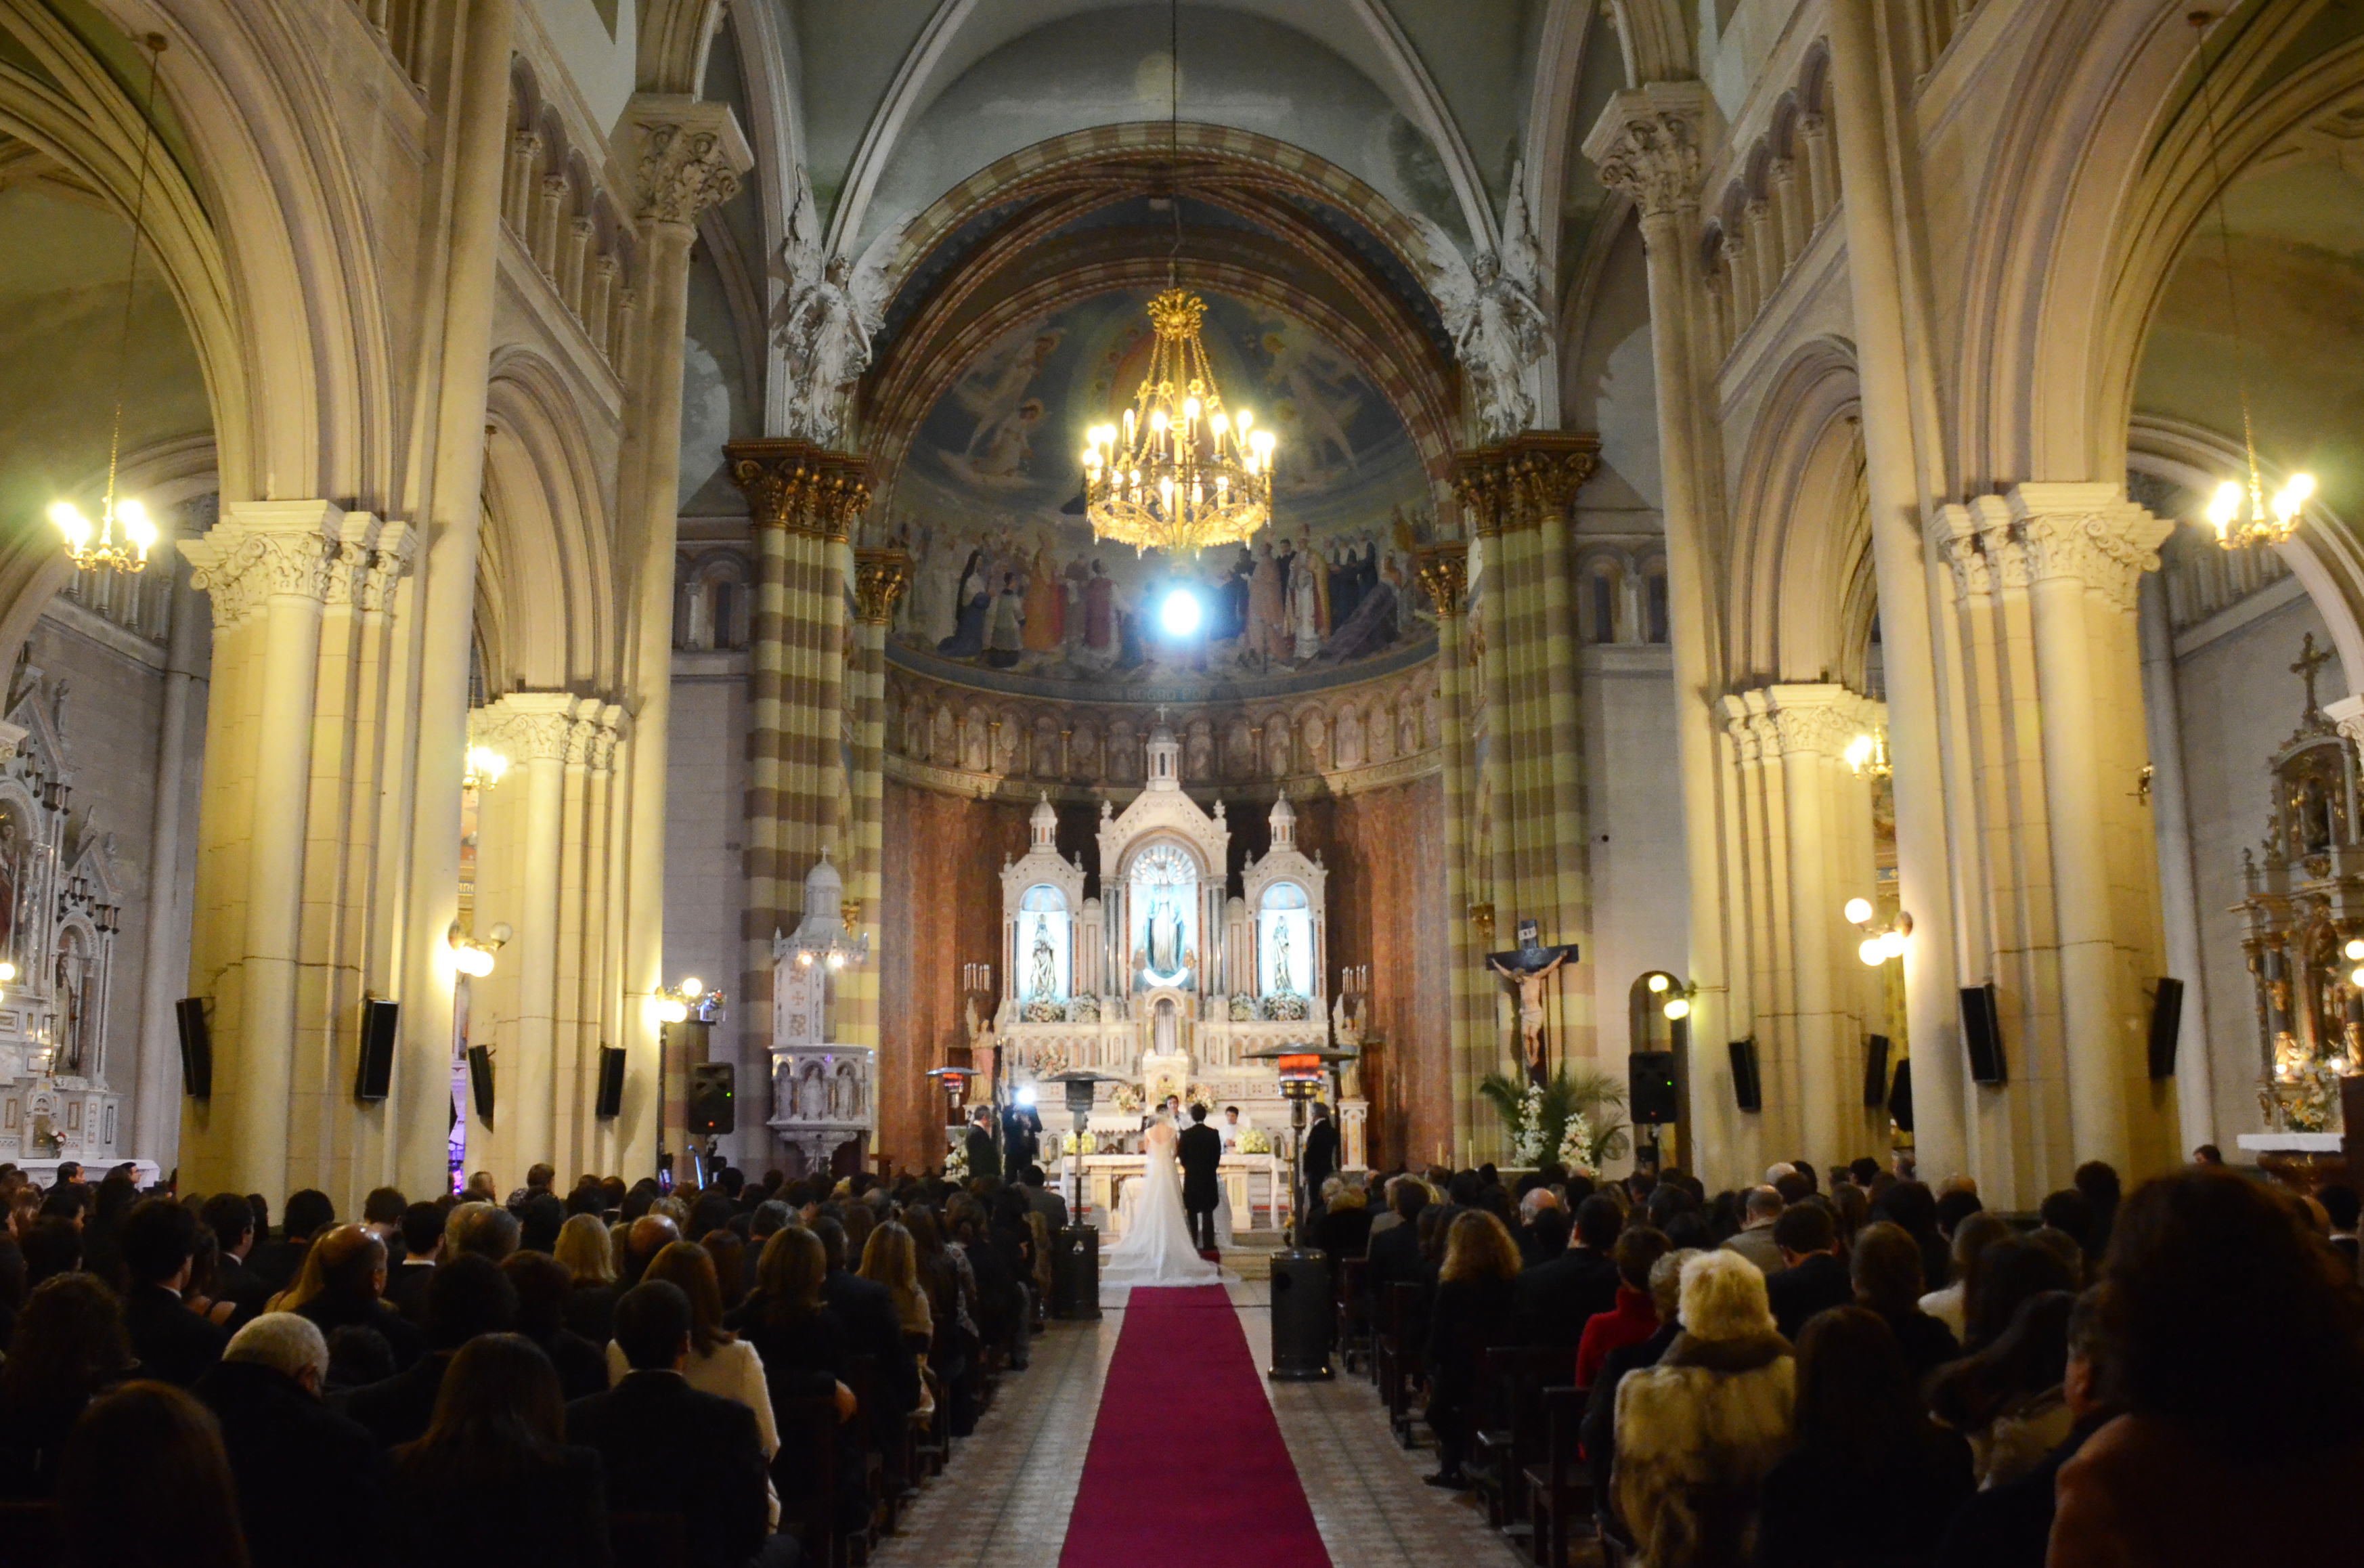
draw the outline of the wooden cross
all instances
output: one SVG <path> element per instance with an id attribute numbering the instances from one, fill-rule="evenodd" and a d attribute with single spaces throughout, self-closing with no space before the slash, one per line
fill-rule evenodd
<path id="1" fill-rule="evenodd" d="M 2289 667 L 2292 673 L 2301 676 L 2305 684 L 2306 699 L 2303 719 L 2314 720 L 2319 716 L 2316 691 L 2316 680 L 2322 667 L 2333 660 L 2336 655 L 2332 650 L 2316 650 L 2312 633 L 2308 633 L 2303 636 L 2302 653 L 2297 662 Z"/>

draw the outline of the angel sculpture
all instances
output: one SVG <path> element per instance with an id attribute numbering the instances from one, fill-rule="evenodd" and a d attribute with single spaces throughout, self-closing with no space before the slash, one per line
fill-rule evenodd
<path id="1" fill-rule="evenodd" d="M 855 261 L 842 252 L 831 255 L 824 243 L 808 180 L 799 166 L 787 232 L 772 272 L 785 286 L 770 319 L 773 344 L 786 355 L 788 382 L 786 435 L 827 447 L 840 440 L 845 406 L 853 385 L 872 362 L 871 341 L 882 324 L 889 291 L 886 274 L 909 222 L 908 215 L 881 229 Z"/>
<path id="2" fill-rule="evenodd" d="M 1543 355 L 1548 344 L 1549 319 L 1539 302 L 1540 260 L 1523 193 L 1523 164 L 1514 166 L 1499 249 L 1480 249 L 1466 259 L 1447 231 L 1431 218 L 1414 214 L 1431 263 L 1426 285 L 1440 311 L 1463 366 L 1485 441 L 1506 441 L 1526 428 L 1534 417 L 1534 403 L 1524 384 L 1524 371 Z"/>

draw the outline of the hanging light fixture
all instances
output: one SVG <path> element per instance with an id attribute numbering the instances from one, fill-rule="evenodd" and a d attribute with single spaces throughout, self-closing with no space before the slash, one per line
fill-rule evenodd
<path id="1" fill-rule="evenodd" d="M 61 499 L 51 505 L 48 514 L 63 537 L 67 556 L 79 570 L 143 571 L 159 532 L 139 500 L 116 495 L 138 269 L 144 230 L 144 208 L 153 138 L 153 102 L 166 39 L 161 33 L 151 33 L 143 40 L 151 54 L 151 74 L 142 111 L 142 140 L 120 344 L 106 486 L 100 519 L 95 525 L 71 501 Z"/>
<path id="2" fill-rule="evenodd" d="M 2205 55 L 2205 29 L 2214 17 L 2212 13 L 2197 9 L 2190 14 L 2200 58 L 2204 123 L 2208 140 L 2217 231 L 2233 345 L 2234 370 L 2240 407 L 2247 480 L 2228 479 L 2218 485 L 2204 512 L 2222 547 L 2228 550 L 2257 544 L 2279 544 L 2288 540 L 2303 520 L 2303 505 L 2315 490 L 2315 480 L 2306 472 L 2294 473 L 2269 502 L 2258 463 L 2247 394 L 2245 355 L 2225 201 L 2225 186 L 2215 116 L 2214 85 Z"/>
<path id="3" fill-rule="evenodd" d="M 1155 338 L 1151 362 L 1132 405 L 1113 422 L 1091 428 L 1082 454 L 1087 517 L 1096 537 L 1176 554 L 1245 541 L 1271 521 L 1272 431 L 1255 429 L 1252 410 L 1227 411 L 1200 338 L 1206 302 L 1179 285 L 1180 207 L 1178 182 L 1172 199 L 1176 234 L 1167 287 L 1149 302 L 1148 314 Z M 1169 9 L 1170 155 L 1178 175 L 1178 0 Z"/>

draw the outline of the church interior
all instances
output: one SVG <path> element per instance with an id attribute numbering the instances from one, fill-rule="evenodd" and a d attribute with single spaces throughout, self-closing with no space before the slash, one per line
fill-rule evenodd
<path id="1" fill-rule="evenodd" d="M 764 1317 L 775 1248 L 1042 1215 L 1014 1314 L 963 1357 L 917 1329 L 914 1391 L 864 1408 L 868 1511 L 808 1525 L 821 1566 L 1047 1552 L 1065 1564 L 1208 1562 L 1102 1469 L 1129 1441 L 1183 1490 L 1253 1487 L 1266 1464 L 1297 1491 L 1243 1510 L 1278 1562 L 1857 1561 L 1756 1552 L 1644 1514 L 1648 1454 L 1567 1462 L 1517 1384 L 1570 1384 L 1588 1312 L 1682 1310 L 1626 1244 L 1737 1251 L 1771 1307 L 1821 1248 L 1862 1300 L 1883 1225 L 1923 1242 L 1955 1335 L 1974 1211 L 2087 1244 L 2057 1292 L 2102 1318 L 2173 1249 L 2126 1215 L 2183 1190 L 2339 1258 L 2314 1332 L 2364 1367 L 2354 1182 L 2364 1182 L 2364 8 L 2347 0 L 0 0 L 0 1180 L 14 1242 L 69 1210 L 85 1238 L 162 1199 L 254 1194 L 256 1244 L 326 1255 L 331 1225 L 422 1267 L 468 1248 L 403 1215 L 537 1204 L 617 1221 L 620 1290 L 652 1266 L 633 1226 L 745 1246 L 721 1296 Z M 1164 1192 L 1152 1128 L 1211 1126 L 1221 1295 L 1119 1292 L 1084 1311 L 1103 1249 L 1140 1244 Z M 1581 1255 L 1609 1294 L 1539 1332 L 1414 1342 L 1500 1221 L 1522 1277 Z M 1205 1416 L 1241 1435 L 1168 1453 L 1154 1340 L 1203 1358 Z M 2118 1562 L 2075 1533 L 2119 1448 L 2066 1462 L 2052 1562 Z M 1379 1240 L 1441 1215 L 1399 1322 Z M 1862 1561 L 2021 1561 L 1942 1553 L 1935 1530 Z"/>

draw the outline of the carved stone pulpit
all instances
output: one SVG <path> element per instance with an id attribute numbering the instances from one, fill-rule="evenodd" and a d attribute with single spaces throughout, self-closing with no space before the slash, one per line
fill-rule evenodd
<path id="1" fill-rule="evenodd" d="M 867 957 L 865 946 L 849 941 L 842 923 L 842 883 L 825 851 L 805 881 L 804 913 L 794 935 L 775 936 L 773 1029 L 771 1045 L 774 1112 L 767 1124 L 783 1143 L 803 1152 L 807 1173 L 826 1172 L 839 1149 L 871 1130 L 875 1053 L 869 1047 L 831 1041 L 833 977 L 846 966 Z"/>

